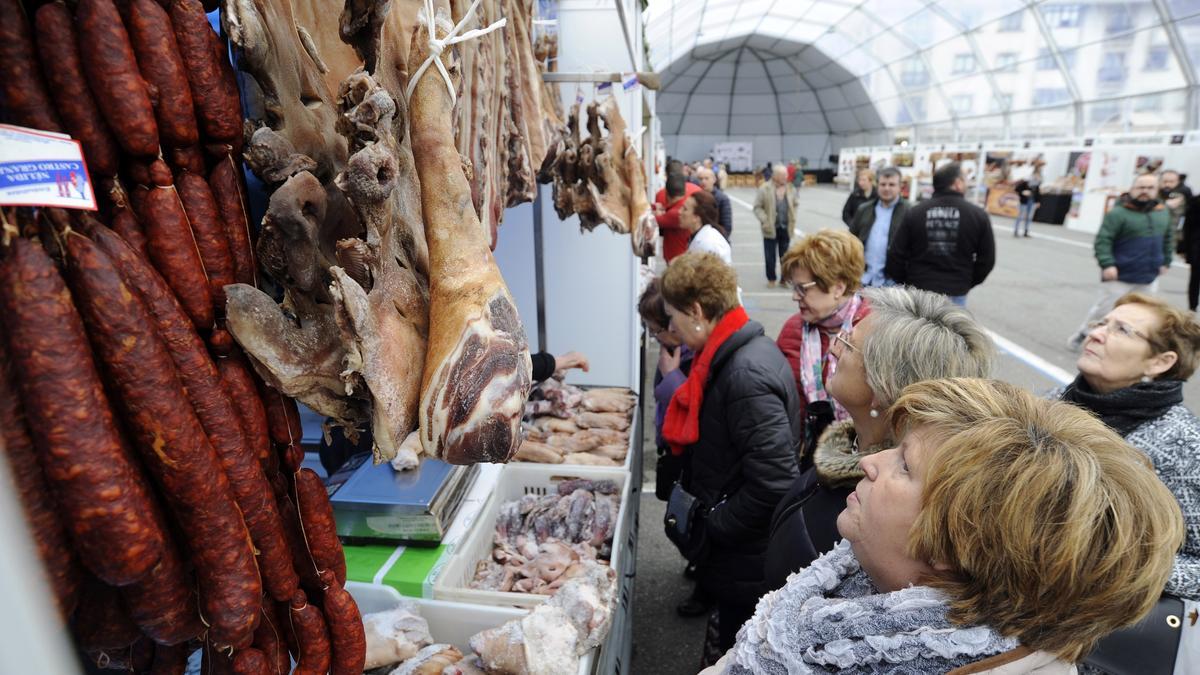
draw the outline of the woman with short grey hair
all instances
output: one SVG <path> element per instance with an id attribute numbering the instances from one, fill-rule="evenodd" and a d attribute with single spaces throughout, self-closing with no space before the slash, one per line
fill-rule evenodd
<path id="1" fill-rule="evenodd" d="M 919 381 L 957 377 L 989 378 L 995 357 L 995 348 L 989 336 L 968 311 L 951 303 L 944 295 L 906 287 L 878 287 L 861 291 L 871 311 L 851 329 L 836 336 L 831 350 L 838 366 L 827 386 L 828 393 L 848 412 L 851 419 L 833 423 L 803 452 L 812 452 L 813 466 L 800 475 L 773 515 L 766 562 L 767 581 L 771 589 L 780 588 L 789 576 L 831 549 L 840 538 L 835 524 L 848 496 L 863 475 L 858 461 L 891 445 L 891 426 L 885 414 L 904 388 Z"/>

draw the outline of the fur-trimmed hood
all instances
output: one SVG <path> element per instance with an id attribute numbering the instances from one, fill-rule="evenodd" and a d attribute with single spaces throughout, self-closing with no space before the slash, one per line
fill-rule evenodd
<path id="1" fill-rule="evenodd" d="M 857 448 L 857 434 L 850 420 L 831 423 L 820 437 L 815 450 L 813 459 L 816 472 L 821 482 L 832 487 L 852 486 L 864 477 L 864 473 L 859 466 L 859 460 L 864 456 L 876 453 L 886 448 L 884 443 L 864 449 Z"/>

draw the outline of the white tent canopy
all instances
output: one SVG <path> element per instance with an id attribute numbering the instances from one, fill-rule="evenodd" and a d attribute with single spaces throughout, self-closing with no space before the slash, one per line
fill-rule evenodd
<path id="1" fill-rule="evenodd" d="M 814 165 L 842 143 L 888 143 L 899 129 L 921 140 L 943 141 L 1190 129 L 1198 125 L 1197 69 L 1200 65 L 1200 0 L 1026 0 L 1010 3 L 969 0 L 651 0 L 645 15 L 651 65 L 665 80 L 657 106 L 669 152 L 692 160 L 723 139 L 754 141 L 756 163 L 807 156 Z"/>

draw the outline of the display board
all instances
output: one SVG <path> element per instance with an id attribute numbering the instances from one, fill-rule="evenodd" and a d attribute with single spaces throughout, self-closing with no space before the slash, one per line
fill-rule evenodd
<path id="1" fill-rule="evenodd" d="M 748 172 L 753 170 L 754 147 L 753 143 L 739 141 L 737 142 L 727 142 L 714 144 L 711 153 L 715 162 L 726 165 L 729 172 Z"/>

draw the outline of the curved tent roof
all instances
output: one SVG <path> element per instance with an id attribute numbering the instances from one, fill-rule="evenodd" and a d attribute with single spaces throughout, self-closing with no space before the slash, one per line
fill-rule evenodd
<path id="1" fill-rule="evenodd" d="M 657 102 L 664 134 L 780 134 L 824 132 L 841 135 L 915 124 L 967 130 L 986 127 L 1056 131 L 1057 135 L 1150 128 L 1174 129 L 1197 126 L 1197 70 L 1200 66 L 1200 0 L 1025 0 L 1013 3 L 969 0 L 651 0 L 645 15 L 651 65 L 665 80 Z"/>

